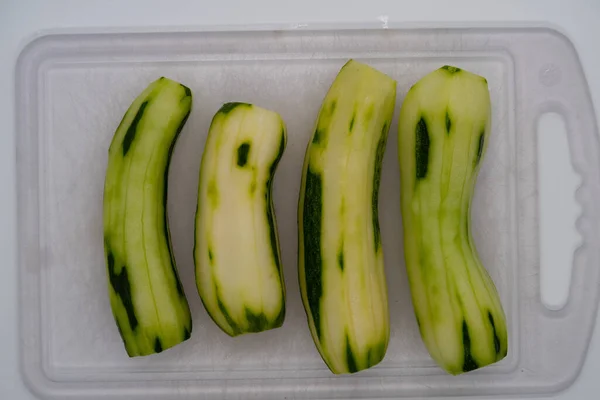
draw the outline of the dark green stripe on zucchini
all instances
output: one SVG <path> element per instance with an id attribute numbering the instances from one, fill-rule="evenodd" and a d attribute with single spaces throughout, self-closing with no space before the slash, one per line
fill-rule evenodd
<path id="1" fill-rule="evenodd" d="M 317 336 L 320 336 L 321 329 L 320 322 L 320 302 L 322 294 L 322 265 L 320 240 L 321 236 L 322 204 L 322 183 L 320 175 L 312 172 L 309 167 L 306 177 L 303 219 L 304 239 L 304 257 L 306 268 L 305 275 L 308 304 L 311 312 Z"/>
<path id="2" fill-rule="evenodd" d="M 128 318 L 129 326 L 132 331 L 135 331 L 138 325 L 138 321 L 135 313 L 135 309 L 131 293 L 131 287 L 126 266 L 122 265 L 120 273 L 116 273 L 114 256 L 108 244 L 106 244 L 107 250 L 107 266 L 109 277 L 109 281 L 115 292 L 122 302 Z M 118 327 L 121 330 L 120 324 Z"/>
<path id="3" fill-rule="evenodd" d="M 166 166 L 163 177 L 163 204 L 166 209 L 168 202 L 168 179 L 171 161 L 175 144 L 190 115 L 190 111 L 188 111 L 181 121 L 177 129 L 173 140 L 170 145 L 168 150 Z M 163 214 L 163 231 L 164 237 L 166 237 L 169 244 L 167 248 L 171 262 L 171 269 L 173 274 L 176 278 L 175 283 L 178 295 L 183 298 L 185 298 L 185 296 L 179 275 L 177 270 L 172 248 L 171 236 L 170 234 L 167 214 L 166 210 Z M 189 97 L 191 93 L 187 87 L 183 85 L 180 85 L 185 89 L 185 96 Z"/>
<path id="4" fill-rule="evenodd" d="M 441 69 L 447 71 L 451 74 L 453 74 L 457 73 L 461 71 L 461 69 L 457 67 L 446 65 L 442 67 L 441 68 Z"/>
<path id="5" fill-rule="evenodd" d="M 244 142 L 238 147 L 237 152 L 237 165 L 240 167 L 244 167 L 246 164 L 248 159 L 248 155 L 250 150 L 250 143 L 246 142 Z"/>
<path id="6" fill-rule="evenodd" d="M 479 135 L 478 142 L 477 157 L 476 155 L 475 165 L 478 165 L 481 159 L 483 152 L 485 136 L 485 131 L 482 131 Z"/>
<path id="7" fill-rule="evenodd" d="M 266 212 L 269 228 L 269 235 L 272 254 L 278 270 L 282 273 L 279 250 L 277 239 L 277 234 L 274 215 L 273 214 L 273 199 L 272 193 L 273 179 L 271 178 L 267 180 L 266 201 Z M 284 151 L 286 142 L 286 137 L 285 130 L 281 130 L 281 138 L 278 152 L 278 156 L 274 160 L 269 168 L 269 173 L 270 177 L 274 177 L 276 169 L 280 161 Z"/>
<path id="8" fill-rule="evenodd" d="M 246 307 L 245 312 L 246 319 L 248 322 L 248 332 L 260 332 L 265 330 L 269 328 L 270 322 L 264 313 L 255 313 Z"/>
<path id="9" fill-rule="evenodd" d="M 496 354 L 499 354 L 501 349 L 500 342 L 496 329 L 494 319 L 492 314 L 489 310 L 487 314 L 488 315 L 488 319 L 492 328 L 492 331 L 494 346 Z"/>
<path id="10" fill-rule="evenodd" d="M 471 341 L 469 333 L 468 326 L 465 320 L 463 320 L 462 325 L 462 330 L 464 353 L 464 358 L 463 369 L 462 367 L 463 372 L 468 372 L 479 368 L 478 364 L 472 356 L 471 351 Z"/>
<path id="11" fill-rule="evenodd" d="M 322 137 L 322 131 L 317 128 L 314 133 L 312 141 L 312 143 L 317 144 L 321 143 Z"/>
<path id="12" fill-rule="evenodd" d="M 428 170 L 430 139 L 427 124 L 424 118 L 422 116 L 418 122 L 415 130 L 416 134 L 415 156 L 416 168 L 416 176 L 417 180 L 426 178 Z"/>
<path id="13" fill-rule="evenodd" d="M 388 124 L 384 123 L 381 133 L 376 152 L 375 167 L 372 189 L 372 218 L 375 249 L 381 248 L 381 240 L 379 220 L 378 209 L 378 198 L 381 178 L 382 164 L 383 158 L 384 156 L 388 130 Z"/>
<path id="14" fill-rule="evenodd" d="M 123 157 L 125 157 L 129 151 L 130 148 L 135 138 L 137 133 L 137 129 L 138 125 L 142 118 L 144 114 L 146 106 L 148 105 L 148 101 L 144 101 L 140 106 L 135 116 L 124 137 L 122 145 L 122 149 Z"/>
<path id="15" fill-rule="evenodd" d="M 360 370 L 358 367 L 357 362 L 354 357 L 354 354 L 351 347 L 350 342 L 348 335 L 346 335 L 346 356 L 347 360 L 346 360 L 349 374 L 350 373 L 354 373 Z"/>
<path id="16" fill-rule="evenodd" d="M 343 272 L 344 270 L 344 260 L 343 243 L 340 247 L 340 248 L 338 251 L 337 259 L 338 265 L 341 271 Z"/>
<path id="17" fill-rule="evenodd" d="M 154 349 L 155 353 L 159 353 L 163 351 L 162 345 L 160 340 L 157 336 L 155 340 Z"/>
<path id="18" fill-rule="evenodd" d="M 236 323 L 230 316 L 228 311 L 221 299 L 220 296 L 217 296 L 217 302 L 219 309 L 226 320 L 227 323 L 230 327 L 233 333 L 233 336 L 237 335 L 241 333 L 241 330 Z M 215 321 L 216 323 L 216 321 L 213 317 L 213 321 Z"/>
<path id="19" fill-rule="evenodd" d="M 329 117 L 330 119 L 333 115 L 336 109 L 337 104 L 337 100 L 332 100 L 329 104 Z"/>
<path id="20" fill-rule="evenodd" d="M 269 173 L 270 177 L 274 177 L 275 173 L 275 171 L 283 155 L 285 149 L 286 141 L 286 134 L 284 129 L 282 129 L 281 133 L 281 137 L 279 145 L 278 154 L 271 164 L 269 168 Z M 271 185 L 272 183 L 272 178 L 268 180 L 268 184 Z"/>
<path id="21" fill-rule="evenodd" d="M 230 102 L 222 105 L 222 106 L 217 113 L 217 114 L 221 114 L 225 115 L 228 114 L 234 110 L 239 107 L 251 107 L 253 106 L 247 103 L 237 102 Z"/>

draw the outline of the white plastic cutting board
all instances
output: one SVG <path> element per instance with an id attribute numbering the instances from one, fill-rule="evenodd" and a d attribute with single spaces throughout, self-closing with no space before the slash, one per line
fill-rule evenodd
<path id="1" fill-rule="evenodd" d="M 539 9 L 507 4 L 497 10 L 474 3 L 479 9 L 466 9 L 463 2 L 457 1 L 444 10 L 437 10 L 422 2 L 417 5 L 408 3 L 376 2 L 349 7 L 346 1 L 342 7 L 336 1 L 326 6 L 316 2 L 306 1 L 296 9 L 292 6 L 275 9 L 275 3 L 266 2 L 242 3 L 236 8 L 234 2 L 227 3 L 236 14 L 232 15 L 216 4 L 192 5 L 176 7 L 177 2 L 164 3 L 148 1 L 142 2 L 132 1 L 127 4 L 106 2 L 82 2 L 75 8 L 75 2 L 50 2 L 45 5 L 23 2 L 18 5 L 0 5 L 0 35 L 8 41 L 0 44 L 7 47 L 8 57 L 4 57 L 0 77 L 0 111 L 9 128 L 0 137 L 4 165 L 0 169 L 0 177 L 6 189 L 2 211 L 2 221 L 9 221 L 2 232 L 1 249 L 5 255 L 5 277 L 0 283 L 1 309 L 5 322 L 0 327 L 2 342 L 6 344 L 0 367 L 0 393 L 19 400 L 31 397 L 24 389 L 17 372 L 15 296 L 16 269 L 14 248 L 14 168 L 12 127 L 13 109 L 13 87 L 12 70 L 15 58 L 28 37 L 41 28 L 88 27 L 113 26 L 129 29 L 133 27 L 156 26 L 172 27 L 176 25 L 193 26 L 213 24 L 289 23 L 301 28 L 305 22 L 380 22 L 383 28 L 390 21 L 434 21 L 537 20 L 541 18 L 551 21 L 563 27 L 577 47 L 592 88 L 592 96 L 600 98 L 599 72 L 600 59 L 593 58 L 595 21 L 600 10 L 591 1 L 578 7 L 571 4 L 571 14 L 547 4 Z M 594 366 L 600 365 L 600 352 L 593 343 L 581 380 L 570 390 L 562 394 L 566 399 L 590 398 L 600 388 L 593 378 Z M 586 384 L 586 373 L 591 377 Z"/>

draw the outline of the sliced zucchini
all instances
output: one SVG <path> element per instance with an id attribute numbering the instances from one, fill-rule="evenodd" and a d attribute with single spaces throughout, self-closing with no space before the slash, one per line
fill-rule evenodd
<path id="1" fill-rule="evenodd" d="M 278 328 L 282 325 L 285 313 L 285 294 L 276 222 L 272 198 L 272 187 L 274 174 L 286 144 L 286 129 L 281 117 L 275 112 L 245 103 L 226 103 L 216 114 L 212 120 L 201 163 L 195 230 L 195 247 L 194 252 L 197 288 L 205 308 L 213 320 L 223 331 L 232 336 Z"/>
<path id="2" fill-rule="evenodd" d="M 167 212 L 167 187 L 169 163 L 178 136 L 188 117 L 192 102 L 192 96 L 189 88 L 166 78 L 161 78 L 148 86 L 130 106 L 116 131 L 109 149 L 104 192 L 104 242 L 110 302 L 116 323 L 129 356 L 141 356 L 160 352 L 188 339 L 192 329 L 192 325 L 189 307 L 179 279 L 171 246 Z"/>
<path id="3" fill-rule="evenodd" d="M 479 259 L 471 234 L 470 207 L 477 176 L 486 150 L 490 133 L 491 109 L 487 81 L 482 77 L 455 67 L 445 66 L 426 76 L 414 85 L 407 94 L 400 113 L 398 145 L 401 177 L 401 204 L 404 233 L 405 258 L 415 312 L 422 337 L 433 359 L 450 374 L 461 374 L 496 362 L 506 357 L 508 344 L 506 318 L 495 286 Z"/>
<path id="4" fill-rule="evenodd" d="M 333 373 L 353 373 L 370 367 L 382 361 L 387 348 L 389 336 L 389 321 L 385 275 L 378 216 L 378 194 L 383 155 L 396 99 L 396 82 L 382 73 L 364 64 L 351 60 L 341 70 L 327 93 L 318 116 L 315 132 L 307 148 L 303 171 L 298 213 L 299 233 L 299 278 L 301 293 L 313 339 L 323 359 Z"/>

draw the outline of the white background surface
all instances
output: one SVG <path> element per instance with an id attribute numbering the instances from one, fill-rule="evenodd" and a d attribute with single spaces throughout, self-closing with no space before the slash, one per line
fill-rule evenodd
<path id="1" fill-rule="evenodd" d="M 15 223 L 14 90 L 14 65 L 19 52 L 30 39 L 41 32 L 54 29 L 101 30 L 106 28 L 124 30 L 162 27 L 168 29 L 203 27 L 214 25 L 276 24 L 292 27 L 298 24 L 348 22 L 382 23 L 386 19 L 395 24 L 401 22 L 410 25 L 438 23 L 443 24 L 502 24 L 518 22 L 544 22 L 555 26 L 571 39 L 578 51 L 588 80 L 598 120 L 600 115 L 600 57 L 598 41 L 600 37 L 600 0 L 546 0 L 528 1 L 506 0 L 502 1 L 454 0 L 450 2 L 409 0 L 303 0 L 291 2 L 272 0 L 229 0 L 225 2 L 202 0 L 190 1 L 168 0 L 0 0 L 0 122 L 0 185 L 3 189 L 0 198 L 0 252 L 3 256 L 1 267 L 0 291 L 0 341 L 2 348 L 0 359 L 0 398 L 14 400 L 34 399 L 21 382 L 18 370 L 18 351 L 16 293 L 17 279 Z M 563 400 L 596 399 L 600 390 L 600 324 L 597 320 L 596 331 L 581 376 L 571 388 L 555 397 Z"/>

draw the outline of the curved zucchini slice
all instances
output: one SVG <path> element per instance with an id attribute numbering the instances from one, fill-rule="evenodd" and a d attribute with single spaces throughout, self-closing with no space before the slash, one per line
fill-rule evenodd
<path id="1" fill-rule="evenodd" d="M 479 368 L 499 361 L 507 355 L 507 331 L 505 315 L 493 282 L 479 260 L 471 233 L 470 220 L 470 207 L 477 176 L 486 150 L 490 132 L 491 110 L 487 81 L 482 77 L 452 66 L 444 66 L 423 78 L 409 90 L 401 109 L 399 127 L 399 161 L 401 176 L 401 203 L 404 233 L 405 258 L 414 308 L 422 337 L 433 359 L 450 374 L 458 374 Z"/>
<path id="2" fill-rule="evenodd" d="M 318 118 L 314 134 L 307 148 L 303 171 L 298 213 L 299 233 L 299 278 L 301 293 L 313 339 L 323 359 L 333 373 L 353 373 L 370 367 L 382 361 L 387 348 L 389 336 L 389 321 L 385 275 L 378 216 L 378 194 L 382 162 L 396 97 L 396 82 L 382 73 L 364 64 L 351 60 L 340 71 L 324 99 Z"/>
<path id="3" fill-rule="evenodd" d="M 278 237 L 272 197 L 272 185 L 275 171 L 286 145 L 286 130 L 283 121 L 277 113 L 247 103 L 226 103 L 216 114 L 212 120 L 201 163 L 195 230 L 195 247 L 194 252 L 197 288 L 206 310 L 217 325 L 230 336 L 263 331 L 280 327 L 283 323 L 285 312 L 285 294 Z"/>
<path id="4" fill-rule="evenodd" d="M 114 136 L 109 150 L 104 192 L 104 243 L 111 307 L 127 352 L 131 357 L 158 353 L 189 338 L 192 327 L 189 307 L 178 276 L 172 250 L 166 209 L 168 169 L 172 152 L 178 136 L 188 117 L 192 102 L 192 95 L 187 87 L 166 78 L 161 78 L 148 86 L 135 100 L 127 111 Z"/>

